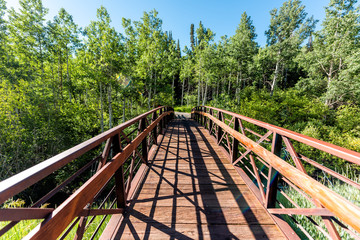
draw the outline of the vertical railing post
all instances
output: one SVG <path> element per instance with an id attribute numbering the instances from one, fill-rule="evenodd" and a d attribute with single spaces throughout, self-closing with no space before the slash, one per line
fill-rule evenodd
<path id="1" fill-rule="evenodd" d="M 152 132 L 154 141 L 154 144 L 157 145 L 157 127 L 155 126 Z M 157 111 L 154 111 L 152 115 L 152 122 L 154 122 L 157 118 Z"/>
<path id="2" fill-rule="evenodd" d="M 202 111 L 202 107 L 200 105 L 199 109 L 199 113 L 200 111 L 199 116 L 199 124 L 202 125 L 202 114 L 201 116 Z"/>
<path id="3" fill-rule="evenodd" d="M 212 127 L 212 123 L 213 124 L 211 119 L 209 117 L 209 132 L 211 136 Z M 209 109 L 209 114 L 212 115 L 213 115 L 213 110 L 211 109 Z"/>
<path id="4" fill-rule="evenodd" d="M 142 141 L 141 145 L 142 147 L 142 156 L 146 163 L 147 165 L 148 161 L 148 154 L 147 141 L 147 137 L 145 137 Z M 146 117 L 145 117 L 140 120 L 141 121 L 140 126 L 140 132 L 143 132 L 146 128 Z"/>
<path id="5" fill-rule="evenodd" d="M 120 208 L 125 208 L 126 204 L 126 197 L 124 176 L 123 165 L 115 172 L 114 177 L 115 175 L 115 182 L 116 188 L 115 188 L 117 203 L 117 207 Z M 113 141 L 113 145 L 112 149 L 113 153 L 112 156 L 114 156 L 121 151 L 120 144 L 121 144 L 120 139 L 120 135 L 118 134 L 114 137 Z"/>
<path id="6" fill-rule="evenodd" d="M 197 120 L 200 125 L 201 125 L 201 107 L 197 107 L 199 113 L 198 114 L 198 119 Z"/>
<path id="7" fill-rule="evenodd" d="M 194 119 L 197 123 L 197 115 L 199 115 L 195 112 L 197 112 L 197 107 L 195 107 L 194 110 L 195 114 L 194 112 Z"/>
<path id="8" fill-rule="evenodd" d="M 162 134 L 162 129 L 163 131 L 162 127 L 162 123 L 163 119 L 162 118 L 158 124 L 159 126 L 159 134 Z M 161 107 L 159 111 L 159 116 L 161 116 L 163 112 L 163 110 Z"/>
<path id="9" fill-rule="evenodd" d="M 204 126 L 206 130 L 208 119 L 204 114 L 203 118 L 204 116 Z M 203 107 L 204 113 L 207 113 L 207 108 L 205 106 Z"/>
<path id="10" fill-rule="evenodd" d="M 200 118 L 201 116 L 201 125 L 205 127 L 206 129 L 205 123 L 204 119 L 205 121 L 205 116 L 201 114 Z M 206 112 L 205 111 L 205 107 L 200 107 L 202 113 Z"/>
<path id="11" fill-rule="evenodd" d="M 199 120 L 199 116 L 200 116 L 198 112 L 199 112 L 199 108 L 197 105 L 196 109 L 197 113 L 196 116 L 196 120 L 199 124 L 200 123 Z"/>
<path id="12" fill-rule="evenodd" d="M 218 127 L 217 132 L 217 143 L 220 144 L 220 140 L 222 136 L 222 129 L 219 125 Z M 219 111 L 218 114 L 218 119 L 221 121 L 223 121 L 223 116 L 222 112 Z"/>
<path id="13" fill-rule="evenodd" d="M 162 132 L 164 135 L 166 123 L 166 117 L 164 117 L 161 122 L 162 126 L 162 131 L 164 132 Z M 166 107 L 164 107 L 163 110 L 164 113 L 167 112 L 166 109 Z"/>
<path id="14" fill-rule="evenodd" d="M 231 163 L 232 163 L 237 159 L 239 151 L 238 147 L 239 145 L 239 141 L 235 138 L 233 137 L 232 154 L 231 159 Z M 235 117 L 234 124 L 234 130 L 238 132 L 239 130 L 239 120 L 236 118 Z"/>
<path id="15" fill-rule="evenodd" d="M 166 124 L 168 125 L 168 123 L 169 123 L 171 119 L 171 115 L 169 114 L 170 110 L 170 107 L 167 107 L 167 112 L 168 114 L 166 118 L 167 118 Z"/>
<path id="16" fill-rule="evenodd" d="M 275 208 L 276 204 L 277 189 L 278 181 L 278 177 L 279 179 L 278 173 L 274 168 L 270 166 L 269 169 L 267 185 L 265 207 L 268 208 Z M 282 136 L 274 132 L 273 134 L 272 147 L 271 152 L 278 156 L 279 157 L 281 156 L 282 140 Z"/>

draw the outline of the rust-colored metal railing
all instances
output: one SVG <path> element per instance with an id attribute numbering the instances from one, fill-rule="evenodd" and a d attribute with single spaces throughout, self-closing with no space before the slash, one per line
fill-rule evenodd
<path id="1" fill-rule="evenodd" d="M 173 116 L 173 109 L 169 107 L 158 107 L 107 131 L 76 146 L 1 182 L 0 187 L 0 204 L 32 187 L 56 171 L 68 171 L 79 164 L 74 164 L 77 160 L 85 158 L 85 164 L 74 170 L 67 179 L 39 199 L 31 199 L 36 202 L 27 208 L 7 208 L 0 209 L 0 221 L 7 221 L 5 226 L 0 231 L 0 237 L 20 221 L 30 219 L 44 219 L 44 221 L 31 231 L 25 238 L 30 239 L 64 239 L 75 226 L 77 226 L 75 239 L 82 239 L 85 232 L 96 216 L 105 215 L 89 239 L 94 239 L 97 234 L 107 215 L 121 214 L 131 199 L 141 179 L 141 174 L 146 168 L 148 161 L 148 156 L 157 144 L 158 135 L 162 133 L 168 122 Z M 57 198 L 58 207 L 50 208 L 40 208 L 44 204 L 50 202 L 64 189 L 68 192 L 73 192 L 68 198 L 59 203 Z M 80 177 L 83 182 L 77 189 L 66 189 L 75 184 Z M 92 160 L 86 161 L 90 155 L 95 156 Z M 72 166 L 65 170 L 65 166 Z"/>
<path id="2" fill-rule="evenodd" d="M 192 109 L 192 117 L 207 129 L 224 151 L 235 168 L 255 195 L 268 211 L 283 231 L 291 239 L 295 239 L 294 233 L 301 238 L 303 237 L 313 239 L 312 235 L 294 216 L 301 215 L 322 234 L 321 238 L 340 239 L 339 229 L 343 229 L 350 238 L 359 239 L 360 227 L 360 206 L 349 200 L 322 184 L 320 180 L 314 178 L 308 174 L 307 168 L 312 168 L 314 173 L 319 172 L 326 178 L 335 179 L 345 185 L 351 186 L 357 192 L 360 188 L 359 183 L 316 161 L 304 154 L 318 152 L 317 156 L 322 153 L 323 158 L 336 159 L 341 159 L 358 169 L 360 165 L 360 153 L 353 151 L 285 129 L 228 111 L 217 108 L 205 106 L 200 106 Z M 311 204 L 311 208 L 301 207 L 295 198 L 288 192 L 289 188 Z"/>

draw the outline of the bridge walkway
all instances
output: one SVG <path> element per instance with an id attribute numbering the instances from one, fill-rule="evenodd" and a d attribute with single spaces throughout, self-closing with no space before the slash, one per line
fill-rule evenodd
<path id="1" fill-rule="evenodd" d="M 161 141 L 157 150 L 151 158 L 151 163 L 134 198 L 123 217 L 112 218 L 100 239 L 236 239 L 285 239 L 285 237 L 266 210 L 245 184 L 243 180 L 222 152 L 214 140 L 204 128 L 194 121 L 183 117 L 170 122 L 165 134 Z"/>

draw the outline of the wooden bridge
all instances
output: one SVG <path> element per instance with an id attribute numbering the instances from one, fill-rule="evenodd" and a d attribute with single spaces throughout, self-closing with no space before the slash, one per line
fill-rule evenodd
<path id="1" fill-rule="evenodd" d="M 299 222 L 298 216 L 302 216 L 314 226 L 320 236 L 331 239 L 346 237 L 359 239 L 360 225 L 360 209 L 358 203 L 354 203 L 334 192 L 307 174 L 306 166 L 313 166 L 330 178 L 339 180 L 359 191 L 360 184 L 305 156 L 299 149 L 304 149 L 321 152 L 331 159 L 339 158 L 355 165 L 360 165 L 360 154 L 349 150 L 278 127 L 227 111 L 210 107 L 196 107 L 191 114 L 175 114 L 170 107 L 159 107 L 128 121 L 0 183 L 0 199 L 1 203 L 15 196 L 23 196 L 32 191 L 50 174 L 58 174 L 63 168 L 75 170 L 67 172 L 60 183 L 29 207 L 0 209 L 0 221 L 8 221 L 0 231 L 2 236 L 20 221 L 28 219 L 45 219 L 27 235 L 25 239 L 64 239 L 70 237 L 77 239 L 249 239 L 311 239 L 319 237 Z M 59 196 L 68 186 L 78 186 L 70 196 L 56 207 L 53 203 L 47 208 L 41 208 L 42 204 L 58 202 Z M 312 204 L 311 208 L 301 206 L 289 193 L 290 188 Z"/>

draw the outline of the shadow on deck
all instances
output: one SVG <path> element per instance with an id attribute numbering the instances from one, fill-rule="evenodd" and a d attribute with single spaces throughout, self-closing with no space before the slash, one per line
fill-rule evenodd
<path id="1" fill-rule="evenodd" d="M 177 115 L 178 117 L 170 123 L 158 149 L 152 157 L 150 166 L 138 191 L 123 218 L 119 218 L 117 223 L 112 222 L 112 232 L 105 230 L 102 239 L 114 238 L 119 239 L 192 239 L 281 239 L 285 238 L 265 209 L 249 189 L 214 141 L 205 129 L 192 120 L 188 120 L 185 115 Z"/>

